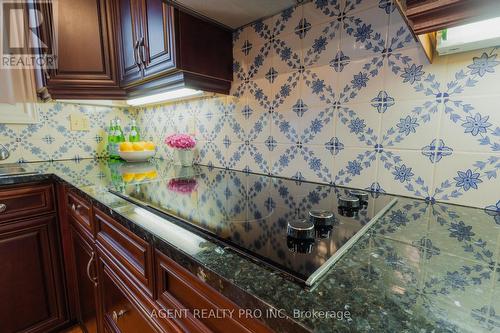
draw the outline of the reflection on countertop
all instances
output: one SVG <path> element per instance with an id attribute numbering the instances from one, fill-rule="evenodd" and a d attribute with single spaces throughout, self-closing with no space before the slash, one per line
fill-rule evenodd
<path id="1" fill-rule="evenodd" d="M 131 183 L 141 184 L 149 179 L 174 179 L 201 172 L 212 173 L 211 181 L 217 181 L 217 174 L 223 175 L 234 171 L 197 166 L 189 170 L 176 167 L 164 161 L 156 161 L 144 166 L 111 165 L 106 161 L 82 160 L 77 162 L 71 161 L 30 163 L 30 167 L 44 174 L 53 174 L 66 181 L 158 238 L 187 254 L 199 263 L 198 276 L 204 277 L 204 270 L 214 272 L 239 288 L 276 308 L 285 310 L 289 316 L 310 330 L 325 332 L 337 331 L 428 331 L 467 332 L 491 332 L 500 330 L 500 212 L 436 203 L 432 204 L 421 200 L 399 197 L 397 203 L 380 220 L 327 274 L 312 290 L 286 280 L 276 273 L 183 228 L 107 192 L 109 186 L 119 187 Z M 304 206 L 319 198 L 312 185 L 304 182 L 293 182 L 296 195 L 288 197 L 287 205 Z M 182 184 L 186 193 L 174 192 L 171 205 L 183 205 L 189 196 L 197 195 L 197 189 L 188 184 Z M 307 316 L 304 311 L 349 311 L 349 318 Z M 197 207 L 209 214 L 218 207 Z M 237 303 L 240 296 L 233 292 L 231 298 Z M 167 188 L 163 191 L 174 191 L 180 188 Z M 254 187 L 248 187 L 248 191 L 255 191 Z"/>

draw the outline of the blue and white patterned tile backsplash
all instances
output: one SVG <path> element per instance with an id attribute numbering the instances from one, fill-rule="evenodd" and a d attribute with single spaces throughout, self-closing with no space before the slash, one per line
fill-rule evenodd
<path id="1" fill-rule="evenodd" d="M 497 56 L 500 50 L 495 48 L 438 58 L 430 65 L 397 10 L 388 0 L 318 0 L 307 3 L 241 29 L 234 34 L 234 79 L 231 98 L 219 97 L 145 109 L 138 113 L 143 129 L 154 139 L 175 131 L 195 133 L 199 140 L 199 163 L 204 164 L 360 188 L 484 208 L 499 209 L 500 183 L 498 176 L 500 164 L 500 60 Z"/>
<path id="2" fill-rule="evenodd" d="M 126 127 L 135 116 L 135 110 L 129 110 L 125 108 L 121 108 L 62 103 L 41 103 L 38 108 L 39 112 L 39 122 L 34 124 L 0 124 L 0 142 L 8 148 L 11 154 L 10 158 L 0 163 L 27 162 L 91 158 L 98 158 L 106 156 L 107 129 L 111 120 L 118 117 Z M 70 131 L 70 118 L 71 114 L 79 114 L 88 118 L 90 126 L 89 131 Z"/>
<path id="3" fill-rule="evenodd" d="M 44 107 L 41 125 L 23 126 L 1 126 L 2 137 L 16 150 L 19 158 L 31 160 L 102 156 L 103 152 L 104 128 L 116 114 L 126 122 L 136 115 L 144 137 L 158 143 L 158 157 L 171 158 L 172 154 L 162 143 L 164 136 L 176 132 L 194 133 L 198 139 L 197 160 L 201 164 L 360 188 L 464 205 L 500 210 L 500 80 L 500 47 L 437 58 L 430 65 L 391 0 L 316 0 L 245 27 L 234 34 L 234 79 L 231 97 L 219 96 L 131 110 L 50 104 Z M 56 121 L 66 122 L 70 106 L 91 117 L 91 132 L 70 132 Z"/>

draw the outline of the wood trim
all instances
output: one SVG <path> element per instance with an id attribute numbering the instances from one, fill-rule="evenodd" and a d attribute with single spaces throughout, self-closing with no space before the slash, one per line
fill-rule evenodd
<path id="1" fill-rule="evenodd" d="M 64 88 L 50 87 L 49 91 L 51 98 L 56 99 L 69 99 L 92 100 L 97 100 L 101 99 L 112 100 L 123 100 L 127 99 L 126 92 L 120 88 L 112 88 L 112 89 L 104 87 L 75 87 L 74 89 L 68 88 Z"/>
<path id="2" fill-rule="evenodd" d="M 126 88 L 129 98 L 145 96 L 150 94 L 154 94 L 157 91 L 161 91 L 164 89 L 171 89 L 184 87 L 216 93 L 224 94 L 228 94 L 231 86 L 231 82 L 190 72 L 176 70 L 175 72 L 169 73 L 162 76 L 148 79 L 141 82 L 137 85 L 131 86 Z"/>
<path id="3" fill-rule="evenodd" d="M 434 32 L 429 32 L 431 33 L 422 34 L 417 36 L 422 47 L 430 63 L 432 63 L 433 60 L 436 47 L 436 33 Z"/>
<path id="4" fill-rule="evenodd" d="M 197 12 L 186 6 L 182 5 L 179 1 L 180 0 L 163 0 L 164 2 L 173 7 L 181 11 L 201 20 L 213 25 L 221 28 L 222 29 L 232 33 L 234 29 L 232 27 L 225 25 L 218 21 L 207 16 L 203 15 L 198 12 Z"/>
<path id="5" fill-rule="evenodd" d="M 407 0 L 405 14 L 409 21 L 413 30 L 417 35 L 432 32 L 464 24 L 478 21 L 498 16 L 500 9 L 500 1 L 496 0 L 438 0 L 413 1 Z"/>

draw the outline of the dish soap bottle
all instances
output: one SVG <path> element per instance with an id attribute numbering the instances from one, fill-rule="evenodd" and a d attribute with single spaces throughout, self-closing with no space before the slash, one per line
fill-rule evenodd
<path id="1" fill-rule="evenodd" d="M 138 142 L 140 141 L 140 137 L 138 128 L 136 122 L 135 118 L 133 121 L 132 119 L 131 127 L 129 135 L 129 142 Z"/>

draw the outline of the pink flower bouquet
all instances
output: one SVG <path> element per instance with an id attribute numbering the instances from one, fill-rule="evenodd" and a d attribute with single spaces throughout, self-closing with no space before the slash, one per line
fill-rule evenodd
<path id="1" fill-rule="evenodd" d="M 175 149 L 188 150 L 192 149 L 195 147 L 196 143 L 195 139 L 191 136 L 187 134 L 172 134 L 174 135 L 167 136 L 165 139 L 165 144 L 166 144 L 170 147 Z"/>
<path id="2" fill-rule="evenodd" d="M 197 180 L 193 178 L 191 179 L 184 179 L 178 178 L 176 179 L 171 179 L 168 183 L 167 188 L 171 191 L 181 194 L 189 194 L 196 190 L 198 185 Z"/>

